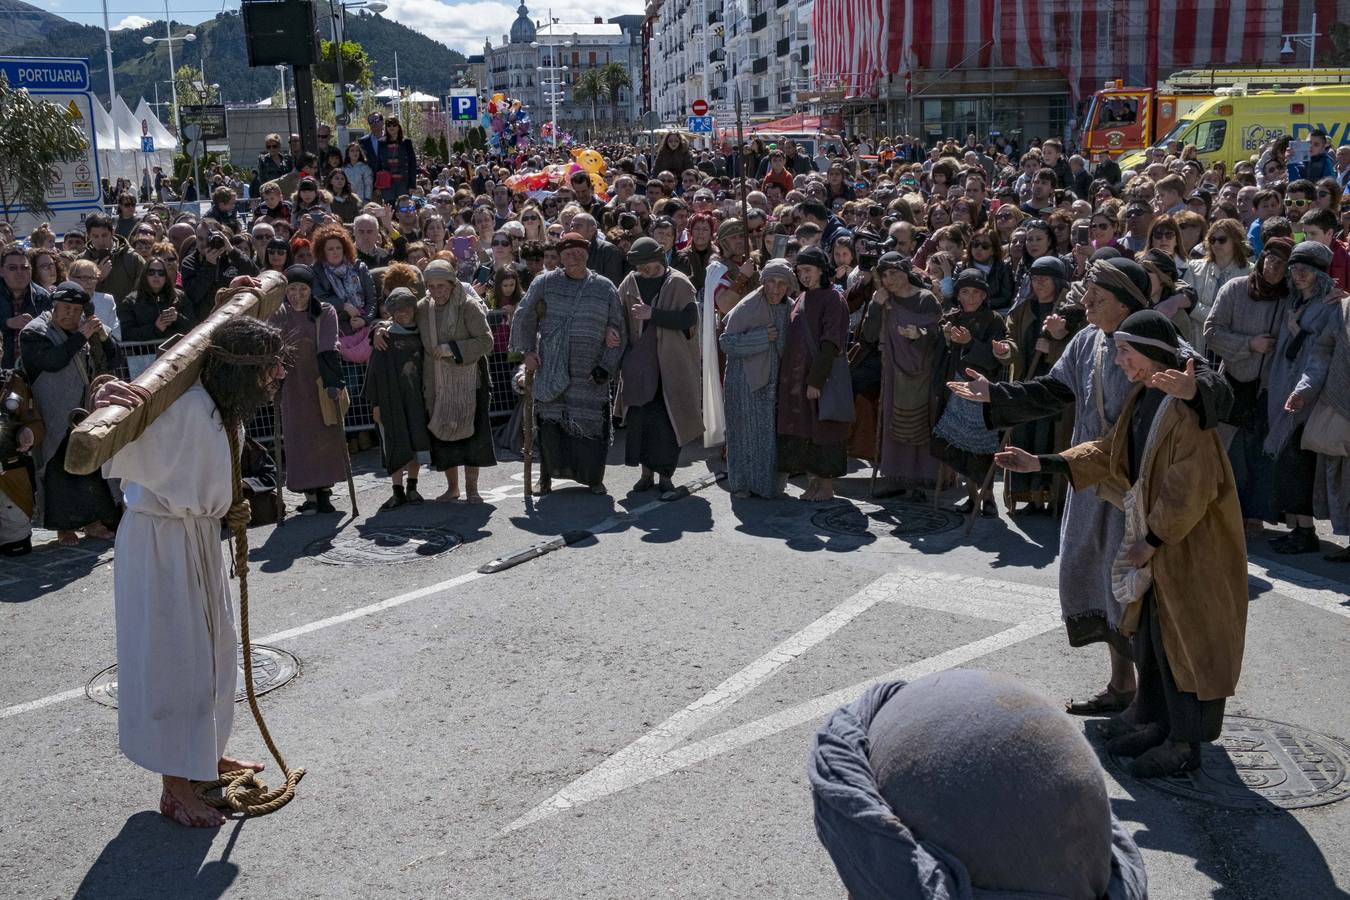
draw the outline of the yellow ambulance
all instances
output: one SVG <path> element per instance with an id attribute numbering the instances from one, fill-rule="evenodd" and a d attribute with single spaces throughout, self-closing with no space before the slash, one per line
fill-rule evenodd
<path id="1" fill-rule="evenodd" d="M 1323 85 L 1302 88 L 1292 91 L 1264 91 L 1249 93 L 1240 88 L 1220 89 L 1220 95 L 1202 103 L 1183 115 L 1168 133 L 1158 140 L 1154 147 L 1164 147 L 1175 141 L 1196 146 L 1199 158 L 1206 164 L 1222 160 L 1231 172 L 1235 163 L 1257 156 L 1265 143 L 1286 134 L 1297 140 L 1306 140 L 1312 130 L 1320 129 L 1327 133 L 1332 148 L 1350 143 L 1350 85 Z M 1146 158 L 1143 150 L 1120 159 L 1121 168 L 1136 166 Z"/>

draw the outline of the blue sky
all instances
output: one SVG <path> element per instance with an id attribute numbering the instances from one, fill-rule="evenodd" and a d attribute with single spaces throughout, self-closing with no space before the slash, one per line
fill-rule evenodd
<path id="1" fill-rule="evenodd" d="M 509 29 L 520 0 L 458 0 L 454 3 L 435 0 L 386 0 L 390 9 L 384 14 L 454 48 L 469 53 L 481 52 L 485 38 L 490 37 L 496 45 Z M 553 16 L 567 22 L 590 22 L 594 16 L 609 17 L 643 12 L 645 0 L 551 0 L 536 0 L 537 6 L 527 1 L 532 19 L 543 20 L 551 7 Z M 164 3 L 153 0 L 108 0 L 109 23 L 113 27 L 142 25 L 146 20 L 155 21 L 164 19 Z M 173 21 L 195 24 L 213 17 L 223 10 L 238 9 L 239 0 L 170 0 L 169 6 Z M 53 13 L 84 24 L 99 26 L 103 24 L 101 3 L 96 0 L 29 0 Z"/>

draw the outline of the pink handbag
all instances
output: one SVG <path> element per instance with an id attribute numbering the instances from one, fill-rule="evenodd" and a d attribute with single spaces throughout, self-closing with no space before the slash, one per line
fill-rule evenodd
<path id="1" fill-rule="evenodd" d="M 349 362 L 361 364 L 368 362 L 372 353 L 372 348 L 369 338 L 369 325 L 349 335 L 339 335 L 339 353 L 343 359 Z"/>

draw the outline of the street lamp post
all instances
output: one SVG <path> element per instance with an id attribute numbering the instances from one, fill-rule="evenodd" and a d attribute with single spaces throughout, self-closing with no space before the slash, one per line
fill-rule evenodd
<path id="1" fill-rule="evenodd" d="M 1317 15 L 1315 10 L 1312 14 L 1309 32 L 1288 34 L 1282 34 L 1283 44 L 1281 50 L 1282 55 L 1294 53 L 1294 44 L 1309 47 L 1309 68 L 1315 68 L 1316 41 L 1319 36 L 1317 29 Z"/>
<path id="2" fill-rule="evenodd" d="M 568 66 L 557 67 L 557 44 L 550 42 L 550 65 L 546 66 L 540 65 L 540 70 L 548 74 L 550 78 L 546 81 L 541 81 L 541 85 L 549 89 L 546 98 L 550 103 L 552 132 L 551 143 L 556 152 L 558 141 L 557 103 L 563 96 L 563 82 L 559 76 L 569 70 Z M 540 42 L 536 41 L 531 43 L 532 48 L 539 49 L 543 46 Z M 573 45 L 571 41 L 564 41 L 560 46 L 569 47 Z"/>
<path id="3" fill-rule="evenodd" d="M 281 97 L 281 101 L 286 111 L 288 122 L 288 126 L 287 130 L 288 134 L 294 133 L 294 125 L 292 120 L 290 103 L 287 93 L 287 87 L 285 73 L 287 67 L 283 64 L 275 65 L 280 77 Z"/>
<path id="4" fill-rule="evenodd" d="M 178 37 L 173 36 L 169 17 L 168 0 L 165 0 L 166 22 L 166 36 L 162 38 L 156 38 L 148 35 L 143 38 L 143 43 L 149 46 L 159 43 L 166 43 L 168 50 L 170 73 L 170 81 L 172 93 L 172 108 L 173 112 L 172 125 L 176 136 L 180 134 L 179 117 L 179 104 L 176 87 L 176 69 L 173 53 L 173 43 L 176 41 L 193 42 L 197 37 L 195 33 L 190 31 Z"/>
<path id="5" fill-rule="evenodd" d="M 347 128 L 350 118 L 350 114 L 346 107 L 345 89 L 346 85 L 344 76 L 342 47 L 345 42 L 345 14 L 348 9 L 366 9 L 374 13 L 380 13 L 387 9 L 387 4 L 378 0 L 358 0 L 358 2 L 340 2 L 340 0 L 330 0 L 330 33 L 334 51 L 337 79 L 334 104 L 335 121 L 338 131 L 338 146 L 345 147 L 347 140 Z"/>

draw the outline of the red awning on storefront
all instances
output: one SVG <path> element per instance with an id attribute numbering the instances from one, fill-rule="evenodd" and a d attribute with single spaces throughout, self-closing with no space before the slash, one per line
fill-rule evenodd
<path id="1" fill-rule="evenodd" d="M 804 113 L 797 113 L 782 118 L 750 126 L 745 130 L 749 133 L 773 133 L 812 132 L 822 130 L 838 131 L 842 126 L 842 118 L 837 115 L 811 115 Z"/>

